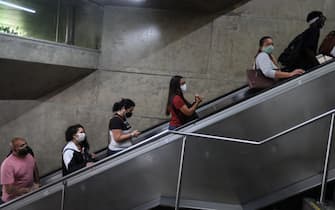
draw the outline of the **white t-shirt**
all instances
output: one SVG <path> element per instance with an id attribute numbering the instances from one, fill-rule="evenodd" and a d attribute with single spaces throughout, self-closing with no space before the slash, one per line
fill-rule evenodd
<path id="1" fill-rule="evenodd" d="M 129 123 L 128 123 L 126 119 L 122 119 L 122 118 L 116 115 L 110 120 L 109 129 L 109 138 L 110 142 L 108 146 L 109 150 L 115 151 L 119 151 L 131 146 L 132 146 L 132 143 L 130 139 L 122 142 L 116 142 L 113 135 L 112 130 L 117 129 L 122 130 L 123 135 L 124 134 L 128 134 L 131 133 L 131 127 Z"/>
<path id="2" fill-rule="evenodd" d="M 334 57 L 335 57 L 335 46 L 334 46 L 330 54 Z"/>
<path id="3" fill-rule="evenodd" d="M 272 61 L 267 53 L 263 52 L 262 52 L 258 54 L 256 58 L 256 69 L 257 69 L 261 70 L 263 74 L 267 77 L 274 79 L 275 77 L 276 70 L 274 70 L 279 68 L 272 62 Z"/>
<path id="4" fill-rule="evenodd" d="M 75 144 L 74 142 L 70 141 L 70 143 L 69 141 L 65 147 L 64 146 L 63 153 L 63 160 L 66 167 L 68 170 L 68 166 L 71 161 L 72 160 L 74 151 L 81 152 Z"/>

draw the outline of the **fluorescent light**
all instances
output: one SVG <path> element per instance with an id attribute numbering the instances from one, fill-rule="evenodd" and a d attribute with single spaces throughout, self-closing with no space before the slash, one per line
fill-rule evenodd
<path id="1" fill-rule="evenodd" d="M 15 4 L 0 0 L 0 4 L 10 7 L 21 10 L 32 13 L 36 13 L 36 11 L 31 9 L 20 6 Z"/>

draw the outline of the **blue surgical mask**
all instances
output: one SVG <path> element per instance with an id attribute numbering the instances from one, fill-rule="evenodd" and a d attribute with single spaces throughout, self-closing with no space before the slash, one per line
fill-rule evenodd
<path id="1" fill-rule="evenodd" d="M 270 46 L 263 47 L 262 51 L 268 54 L 272 54 L 273 50 L 274 50 L 274 46 L 272 45 L 268 45 Z"/>

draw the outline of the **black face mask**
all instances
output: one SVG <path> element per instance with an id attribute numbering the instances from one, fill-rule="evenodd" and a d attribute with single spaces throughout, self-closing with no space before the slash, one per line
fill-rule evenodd
<path id="1" fill-rule="evenodd" d="M 18 156 L 23 157 L 25 157 L 29 152 L 28 147 L 26 147 L 17 151 Z"/>
<path id="2" fill-rule="evenodd" d="M 128 112 L 125 114 L 126 118 L 130 118 L 132 116 L 132 112 Z"/>

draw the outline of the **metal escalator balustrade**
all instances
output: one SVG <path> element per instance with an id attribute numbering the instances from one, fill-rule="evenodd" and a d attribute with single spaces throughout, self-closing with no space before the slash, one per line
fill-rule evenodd
<path id="1" fill-rule="evenodd" d="M 246 85 L 239 88 L 223 95 L 208 102 L 207 102 L 197 109 L 197 113 L 200 120 L 210 115 L 241 102 L 270 89 L 283 84 L 288 81 L 289 81 L 295 78 L 290 78 L 292 79 L 285 80 L 278 83 L 275 86 L 262 91 L 255 92 L 249 93 L 249 87 Z M 164 122 L 164 123 L 157 125 L 142 132 L 141 136 L 135 140 L 136 144 L 161 133 L 165 133 L 168 126 L 168 122 Z M 42 184 L 47 184 L 59 179 L 62 175 L 61 168 L 51 172 L 43 176 L 41 179 Z M 103 149 L 96 152 L 99 159 L 104 158 L 106 153 L 106 148 Z M 315 68 L 310 70 L 308 73 L 314 71 L 318 68 L 326 65 L 335 61 L 330 61 Z M 194 121 L 182 126 L 185 127 L 190 124 L 194 123 Z"/>
<path id="2" fill-rule="evenodd" d="M 323 152 L 327 146 L 312 140 L 317 139 L 326 139 L 323 133 L 328 126 L 322 120 L 322 126 L 311 127 L 307 123 L 301 133 L 291 132 L 286 140 L 280 136 L 280 143 L 269 142 L 265 144 L 261 144 L 255 149 L 255 145 L 243 144 L 238 144 L 228 141 L 211 142 L 199 141 L 194 137 L 190 137 L 186 148 L 193 148 L 185 150 L 183 181 L 181 187 L 181 206 L 186 198 L 201 199 L 215 203 L 224 203 L 239 206 L 251 203 L 259 197 L 317 174 L 320 170 L 320 161 L 324 159 Z M 63 178 L 56 183 L 45 186 L 41 190 L 22 197 L 15 202 L 6 204 L 4 209 L 39 209 L 38 206 L 45 207 L 45 203 L 55 203 L 49 208 L 59 209 L 62 192 L 65 192 L 64 206 L 71 206 L 70 210 L 75 208 L 70 203 L 77 203 L 83 198 L 74 195 L 91 196 L 90 200 L 86 199 L 84 203 L 80 203 L 77 209 L 89 209 L 93 204 L 100 205 L 100 209 L 104 209 L 109 205 L 114 204 L 116 209 L 125 209 L 134 208 L 140 204 L 156 201 L 162 196 L 171 197 L 176 197 L 175 190 L 178 177 L 179 158 L 181 149 L 180 137 L 173 135 L 166 135 L 156 141 L 150 142 L 144 147 L 138 147 L 128 151 L 127 155 L 120 154 L 100 162 L 91 168 L 85 168 L 73 174 Z M 195 132 L 216 135 L 221 132 L 227 136 L 233 136 L 242 141 L 246 135 L 256 140 L 277 133 L 318 114 L 335 103 L 331 95 L 333 87 L 335 65 L 332 63 L 317 71 L 309 73 L 233 106 L 183 128 L 180 132 L 190 133 Z M 309 161 L 303 172 L 294 168 L 301 165 L 302 157 Z M 267 172 L 261 177 L 269 179 L 261 182 L 258 176 L 261 166 Z M 245 183 L 254 187 L 248 192 L 243 192 Z M 282 168 L 287 170 L 292 167 L 285 175 L 279 176 Z M 96 194 L 105 195 L 105 199 L 99 198 Z M 307 154 L 311 149 L 315 150 L 315 154 Z M 108 194 L 115 196 L 113 200 L 109 200 Z M 255 167 L 251 161 L 258 161 Z M 279 162 L 287 163 L 277 167 Z M 300 96 L 298 101 L 291 100 Z M 273 112 L 275 106 L 278 112 Z M 269 121 L 265 118 L 277 120 Z M 262 158 L 262 152 L 266 158 Z M 274 170 L 274 174 L 268 173 Z M 141 189 L 140 193 L 135 189 Z M 277 182 L 271 184 L 273 180 Z M 262 124 L 264 128 L 260 129 Z"/>
<path id="3" fill-rule="evenodd" d="M 177 155 L 175 156 L 179 158 L 179 164 L 176 162 L 179 166 L 178 176 L 177 191 L 176 195 L 175 208 L 177 209 L 179 208 L 181 188 L 182 184 L 182 176 L 184 168 L 184 158 L 188 137 L 195 137 L 208 140 L 223 141 L 231 142 L 241 144 L 247 144 L 255 146 L 266 144 L 279 138 L 280 137 L 288 134 L 306 126 L 329 116 L 331 116 L 328 137 L 327 150 L 325 156 L 325 162 L 323 167 L 322 186 L 320 200 L 320 202 L 324 202 L 325 186 L 327 179 L 328 164 L 330 151 L 331 147 L 333 130 L 334 124 L 335 113 L 335 109 L 334 109 L 327 112 L 294 126 L 278 133 L 270 137 L 268 137 L 262 140 L 257 140 L 241 139 L 226 137 L 216 136 L 197 133 L 193 133 L 178 131 L 168 131 L 170 134 L 182 136 L 182 144 L 178 144 L 181 148 L 180 153 L 180 157 Z M 61 197 L 62 201 L 60 207 L 65 208 L 61 206 L 62 203 L 64 206 L 64 200 L 66 195 L 65 190 L 68 184 L 66 180 L 63 180 L 62 187 L 58 186 L 55 190 L 62 190 Z M 74 175 L 69 175 L 68 178 L 74 177 Z M 76 180 L 77 184 L 81 181 Z M 49 193 L 53 191 L 47 192 Z"/>

